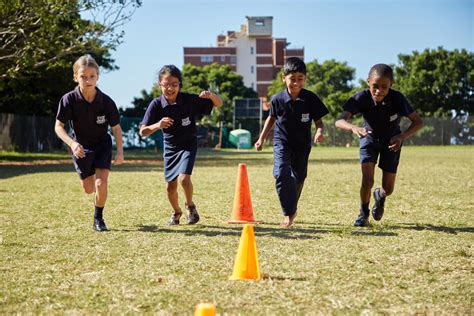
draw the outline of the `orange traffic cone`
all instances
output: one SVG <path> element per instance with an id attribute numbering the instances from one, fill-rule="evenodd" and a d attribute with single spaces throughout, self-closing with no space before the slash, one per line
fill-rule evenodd
<path id="1" fill-rule="evenodd" d="M 246 164 L 240 163 L 238 167 L 238 173 L 235 190 L 232 217 L 233 218 L 227 222 L 230 224 L 243 224 L 247 223 L 260 224 L 264 222 L 258 221 L 254 220 L 248 178 L 247 173 Z"/>
<path id="2" fill-rule="evenodd" d="M 239 246 L 234 265 L 233 273 L 229 280 L 260 280 L 261 276 L 259 268 L 258 258 L 254 233 L 253 225 L 249 224 L 245 224 L 242 233 L 240 240 Z"/>
<path id="3" fill-rule="evenodd" d="M 216 308 L 214 304 L 210 303 L 200 303 L 195 307 L 195 311 L 194 315 L 197 316 L 215 316 L 216 314 Z"/>

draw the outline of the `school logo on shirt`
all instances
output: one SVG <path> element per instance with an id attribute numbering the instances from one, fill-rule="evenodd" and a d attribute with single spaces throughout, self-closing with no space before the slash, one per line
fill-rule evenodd
<path id="1" fill-rule="evenodd" d="M 104 115 L 102 116 L 97 116 L 96 123 L 99 124 L 104 124 L 106 121 L 106 116 Z"/>
<path id="2" fill-rule="evenodd" d="M 310 121 L 310 114 L 308 113 L 303 113 L 301 118 L 301 122 L 306 122 Z"/>
<path id="3" fill-rule="evenodd" d="M 398 114 L 393 114 L 395 115 L 390 116 L 390 122 L 391 122 L 397 119 L 398 118 Z"/>
<path id="4" fill-rule="evenodd" d="M 191 122 L 189 118 L 190 117 L 185 117 L 187 118 L 182 119 L 182 126 L 187 126 L 191 124 Z"/>

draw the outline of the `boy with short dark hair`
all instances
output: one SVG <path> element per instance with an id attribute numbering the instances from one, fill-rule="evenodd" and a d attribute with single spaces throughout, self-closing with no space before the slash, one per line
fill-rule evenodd
<path id="1" fill-rule="evenodd" d="M 382 186 L 375 189 L 373 194 L 375 202 L 372 211 L 373 218 L 378 221 L 383 217 L 385 199 L 393 192 L 398 164 L 403 140 L 415 134 L 424 124 L 402 93 L 391 88 L 393 80 L 393 71 L 391 67 L 385 64 L 376 64 L 370 69 L 367 81 L 369 88 L 355 93 L 344 105 L 344 111 L 339 119 L 335 122 L 335 126 L 344 130 L 351 131 L 360 138 L 360 158 L 362 174 L 362 182 L 360 190 L 360 198 L 361 202 L 359 215 L 353 226 L 369 226 L 369 206 L 371 191 L 374 181 L 375 165 L 380 155 L 378 167 L 383 169 Z M 351 117 L 360 112 L 364 118 L 364 127 L 359 127 L 347 122 Z M 411 124 L 406 131 L 401 132 L 399 124 L 402 115 L 410 118 Z"/>
<path id="2" fill-rule="evenodd" d="M 274 168 L 273 172 L 276 182 L 276 189 L 284 216 L 282 226 L 290 228 L 296 216 L 297 205 L 307 173 L 308 160 L 312 145 L 311 136 L 311 122 L 314 121 L 316 128 L 316 133 L 314 137 L 314 143 L 320 143 L 324 141 L 322 117 L 329 113 L 326 107 L 316 94 L 304 89 L 306 74 L 306 65 L 300 58 L 292 57 L 286 60 L 282 79 L 285 83 L 286 89 L 272 96 L 269 116 L 266 120 L 260 136 L 255 145 L 256 150 L 261 152 L 265 139 L 276 122 L 273 141 L 274 157 Z"/>

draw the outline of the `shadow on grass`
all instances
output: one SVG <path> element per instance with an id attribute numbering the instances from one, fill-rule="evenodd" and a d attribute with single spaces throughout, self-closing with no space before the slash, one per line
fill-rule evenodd
<path id="1" fill-rule="evenodd" d="M 387 236 L 385 237 L 394 236 L 398 236 L 398 234 L 393 232 L 375 231 L 354 231 L 350 233 L 352 234 L 351 235 L 371 236 Z"/>
<path id="2" fill-rule="evenodd" d="M 43 173 L 66 172 L 76 173 L 72 161 L 67 163 L 42 164 L 20 165 L 0 165 L 0 179 L 6 179 L 14 177 L 28 174 Z M 150 171 L 162 172 L 163 168 L 162 164 L 142 164 L 136 163 L 138 164 L 125 164 L 118 166 L 112 166 L 111 171 L 112 173 L 123 172 L 152 172 Z"/>
<path id="3" fill-rule="evenodd" d="M 388 229 L 401 230 L 412 230 L 421 231 L 426 230 L 438 232 L 442 232 L 451 234 L 466 233 L 474 233 L 474 227 L 460 227 L 438 226 L 429 224 L 409 223 L 400 223 L 397 225 L 390 225 L 384 226 Z"/>
<path id="4" fill-rule="evenodd" d="M 292 277 L 276 276 L 272 276 L 267 274 L 263 274 L 262 277 L 263 280 L 274 281 L 307 281 L 308 279 L 309 278 L 301 277 Z"/>
<path id="5" fill-rule="evenodd" d="M 184 225 L 176 226 L 176 229 L 168 228 L 155 225 L 139 225 L 137 230 L 142 232 L 184 234 L 188 236 L 202 235 L 210 237 L 227 236 L 240 236 L 242 231 L 242 226 L 212 226 L 204 225 L 188 226 Z M 309 228 L 309 229 L 291 227 L 293 228 L 278 228 L 266 227 L 258 225 L 254 230 L 256 236 L 265 237 L 267 236 L 288 239 L 318 239 L 322 238 L 316 235 L 320 234 L 331 233 L 327 230 Z M 189 226 L 189 230 L 185 228 Z"/>
<path id="6" fill-rule="evenodd" d="M 359 231 L 354 231 L 348 227 L 334 224 L 334 228 L 330 228 L 314 226 L 305 228 L 294 226 L 290 228 L 285 228 L 276 223 L 266 223 L 262 225 L 256 225 L 254 230 L 256 236 L 265 237 L 274 237 L 286 239 L 302 240 L 321 239 L 320 235 L 327 234 L 359 235 L 363 236 L 394 237 L 399 235 L 394 232 L 369 230 Z M 189 236 L 202 235 L 210 237 L 225 236 L 240 236 L 243 227 L 239 225 L 221 226 L 198 225 L 194 226 L 187 226 L 185 225 L 175 226 L 175 229 L 153 225 L 139 225 L 137 230 L 142 232 L 161 233 L 171 233 L 184 234 Z M 276 226 L 274 227 L 267 227 L 269 226 Z"/>

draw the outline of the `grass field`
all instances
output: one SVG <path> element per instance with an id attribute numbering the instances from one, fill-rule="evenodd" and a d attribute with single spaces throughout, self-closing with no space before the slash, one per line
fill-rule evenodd
<path id="1" fill-rule="evenodd" d="M 385 217 L 368 228 L 353 228 L 352 224 L 357 214 L 360 177 L 357 148 L 317 148 L 312 150 L 308 175 L 295 224 L 290 230 L 279 227 L 281 216 L 272 175 L 272 151 L 199 151 L 193 175 L 196 202 L 201 215 L 201 222 L 194 226 L 169 227 L 165 225 L 171 210 L 166 198 L 161 157 L 153 153 L 126 153 L 127 164 L 113 168 L 109 183 L 109 198 L 104 214 L 111 232 L 97 233 L 92 231 L 92 198 L 83 194 L 69 158 L 63 154 L 45 155 L 0 153 L 0 314 L 84 314 L 101 313 L 192 314 L 195 305 L 200 302 L 215 302 L 219 314 L 266 315 L 311 314 L 472 314 L 474 291 L 474 147 L 404 147 L 394 194 L 387 200 Z M 255 218 L 266 222 L 254 228 L 263 281 L 230 281 L 242 227 L 225 224 L 231 215 L 237 168 L 241 161 L 247 165 Z M 380 170 L 376 173 L 376 185 L 380 185 Z"/>

